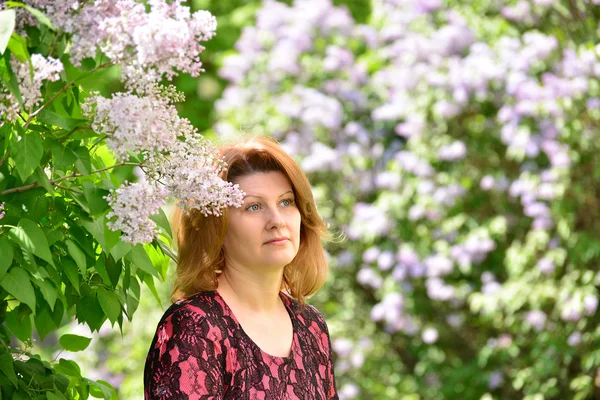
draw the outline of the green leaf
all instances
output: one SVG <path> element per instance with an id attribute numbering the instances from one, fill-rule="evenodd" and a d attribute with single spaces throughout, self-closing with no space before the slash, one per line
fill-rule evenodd
<path id="1" fill-rule="evenodd" d="M 122 241 L 118 241 L 110 251 L 110 253 L 114 260 L 118 261 L 122 258 L 131 250 L 132 246 L 130 243 Z"/>
<path id="2" fill-rule="evenodd" d="M 36 223 L 27 219 L 21 219 L 19 222 L 17 227 L 10 230 L 9 234 L 18 245 L 54 266 L 54 263 L 49 248 L 46 237 L 42 229 L 38 227 Z"/>
<path id="3" fill-rule="evenodd" d="M 9 41 L 14 30 L 16 17 L 16 11 L 8 9 L 0 12 L 0 54 L 4 54 L 7 47 Z"/>
<path id="4" fill-rule="evenodd" d="M 32 174 L 42 158 L 43 154 L 43 143 L 39 133 L 34 131 L 23 135 L 18 140 L 16 134 L 13 138 L 11 153 L 11 158 L 14 160 L 17 171 L 18 171 L 22 181 L 25 181 Z"/>
<path id="5" fill-rule="evenodd" d="M 113 386 L 108 382 L 103 380 L 97 380 L 97 383 L 103 386 L 102 390 L 104 394 L 104 399 L 107 400 L 118 400 L 117 393 Z M 109 394 L 108 398 L 107 394 Z"/>
<path id="6" fill-rule="evenodd" d="M 25 38 L 14 32 L 13 32 L 7 46 L 13 55 L 22 62 L 28 62 L 30 59 L 30 55 L 27 48 L 27 42 Z"/>
<path id="7" fill-rule="evenodd" d="M 9 61 L 10 59 L 10 52 L 5 52 L 0 61 L 0 77 L 6 86 L 10 91 L 16 98 L 18 102 L 20 107 L 23 108 L 23 102 L 17 77 L 12 69 Z M 4 126 L 8 126 L 6 123 Z"/>
<path id="8" fill-rule="evenodd" d="M 121 313 L 121 304 L 118 299 L 114 292 L 109 291 L 102 287 L 99 287 L 97 293 L 99 302 L 102 309 L 108 317 L 112 324 L 114 324 Z"/>
<path id="9" fill-rule="evenodd" d="M 50 392 L 46 392 L 47 400 L 66 400 L 66 399 L 62 393 L 61 393 L 57 390 L 58 391 Z"/>
<path id="10" fill-rule="evenodd" d="M 53 111 L 45 109 L 37 116 L 37 120 L 51 126 L 56 126 L 66 130 L 70 131 L 81 125 L 85 124 L 88 120 L 80 119 L 76 119 L 61 115 Z"/>
<path id="11" fill-rule="evenodd" d="M 108 382 L 103 381 L 99 381 L 95 382 L 84 378 L 84 382 L 88 383 L 90 391 L 90 395 L 97 398 L 102 398 L 108 400 L 116 399 L 116 391 L 113 395 L 114 389 Z"/>
<path id="12" fill-rule="evenodd" d="M 97 240 L 105 251 L 109 251 L 106 245 L 104 223 L 104 217 L 99 218 L 94 220 L 89 220 L 81 219 L 80 223 L 87 231 L 91 233 L 93 237 Z"/>
<path id="13" fill-rule="evenodd" d="M 4 276 L 12 263 L 14 255 L 13 251 L 13 247 L 11 243 L 7 237 L 3 236 L 0 239 L 0 281 Z"/>
<path id="14" fill-rule="evenodd" d="M 77 147 L 74 151 L 78 159 L 75 164 L 76 168 L 84 175 L 88 175 L 92 172 L 90 157 L 88 149 L 85 147 Z"/>
<path id="15" fill-rule="evenodd" d="M 40 11 L 32 7 L 22 3 L 18 2 L 10 1 L 6 1 L 6 5 L 13 7 L 23 7 L 38 19 L 38 21 L 53 30 L 55 29 L 50 20 L 47 16 Z"/>
<path id="16" fill-rule="evenodd" d="M 152 263 L 148 255 L 141 244 L 136 244 L 131 250 L 125 257 L 128 260 L 132 263 L 138 268 L 147 273 L 159 278 L 158 272 Z"/>
<path id="17" fill-rule="evenodd" d="M 48 304 L 51 310 L 54 310 L 54 306 L 56 302 L 58 291 L 54 286 L 51 280 L 35 279 L 32 281 L 39 287 L 42 294 L 44 298 Z"/>
<path id="18" fill-rule="evenodd" d="M 15 387 L 18 387 L 18 382 L 16 374 L 14 370 L 13 361 L 14 363 L 13 357 L 9 353 L 5 353 L 0 356 L 0 369 Z"/>
<path id="19" fill-rule="evenodd" d="M 38 166 L 35 170 L 34 175 L 35 179 L 39 182 L 41 186 L 47 190 L 53 197 L 54 195 L 54 189 L 48 177 L 41 167 Z"/>
<path id="20" fill-rule="evenodd" d="M 106 259 L 106 268 L 108 275 L 110 279 L 110 284 L 114 287 L 116 287 L 119 281 L 120 276 L 123 271 L 123 263 L 119 261 L 115 261 L 110 257 Z"/>
<path id="21" fill-rule="evenodd" d="M 79 320 L 88 324 L 93 331 L 99 330 L 106 319 L 106 315 L 102 309 L 97 299 L 95 291 L 80 298 L 76 305 L 76 312 Z"/>
<path id="22" fill-rule="evenodd" d="M 31 314 L 27 314 L 22 316 L 19 315 L 20 308 L 15 308 L 10 312 L 6 314 L 6 319 L 5 321 L 6 325 L 10 330 L 20 341 L 25 342 L 32 337 L 32 329 Z"/>
<path id="23" fill-rule="evenodd" d="M 81 379 L 81 372 L 80 368 L 77 363 L 71 360 L 68 360 L 61 358 L 58 364 L 54 368 L 56 372 L 69 376 Z"/>
<path id="24" fill-rule="evenodd" d="M 57 327 L 61 326 L 65 310 L 65 308 L 62 301 L 60 300 L 55 303 L 54 311 L 53 309 L 52 316 L 53 320 Z"/>
<path id="25" fill-rule="evenodd" d="M 110 193 L 106 190 L 98 188 L 94 183 L 85 181 L 83 184 L 83 191 L 88 203 L 89 208 L 92 215 L 96 215 L 101 214 L 108 208 L 108 202 L 103 198 Z"/>
<path id="26" fill-rule="evenodd" d="M 153 277 L 150 275 L 146 274 L 143 279 L 144 283 L 146 283 L 146 285 L 151 291 L 155 298 L 159 304 L 159 305 L 162 309 L 162 302 L 158 293 L 155 286 Z"/>
<path id="27" fill-rule="evenodd" d="M 161 276 L 163 281 L 166 279 L 166 275 L 168 270 L 168 267 L 170 262 L 170 258 L 161 251 L 160 251 L 151 244 L 146 244 L 144 248 L 150 259 L 152 263 L 159 272 Z"/>
<path id="28" fill-rule="evenodd" d="M 17 266 L 11 269 L 3 278 L 0 282 L 0 285 L 9 293 L 21 302 L 27 304 L 34 313 L 36 309 L 36 299 L 34 290 L 28 273 L 22 268 Z"/>
<path id="29" fill-rule="evenodd" d="M 167 216 L 162 208 L 160 208 L 158 213 L 150 216 L 149 218 L 155 222 L 156 222 L 157 226 L 162 229 L 163 232 L 170 238 L 172 238 L 172 232 L 170 224 Z"/>
<path id="30" fill-rule="evenodd" d="M 32 274 L 36 274 L 38 272 L 38 268 L 36 260 L 33 254 L 24 249 L 21 249 L 22 253 L 22 260 L 20 260 L 20 266 L 24 268 L 29 272 Z"/>
<path id="31" fill-rule="evenodd" d="M 101 253 L 96 262 L 94 266 L 94 268 L 100 276 L 105 284 L 109 287 L 111 285 L 111 281 L 107 271 L 106 268 L 106 257 L 104 253 Z"/>
<path id="32" fill-rule="evenodd" d="M 63 258 L 61 261 L 61 266 L 64 273 L 69 281 L 73 286 L 80 295 L 80 287 L 79 280 L 78 267 L 72 259 L 68 258 Z"/>
<path id="33" fill-rule="evenodd" d="M 60 337 L 59 342 L 62 348 L 68 351 L 75 352 L 82 351 L 86 349 L 89 345 L 91 341 L 91 338 L 81 336 L 72 334 L 65 334 Z"/>
<path id="34" fill-rule="evenodd" d="M 77 160 L 77 156 L 76 155 L 71 148 L 64 146 L 57 141 L 53 141 L 50 146 L 50 150 L 52 154 L 52 159 L 54 166 L 58 168 L 67 167 L 72 167 Z"/>
<path id="35" fill-rule="evenodd" d="M 42 341 L 43 341 L 48 334 L 54 330 L 58 328 L 53 320 L 51 312 L 48 306 L 44 305 L 37 313 L 34 318 L 36 329 Z"/>
<path id="36" fill-rule="evenodd" d="M 76 263 L 81 273 L 82 277 L 86 278 L 87 274 L 87 265 L 85 253 L 71 240 L 66 240 L 66 242 L 69 254 L 73 259 Z"/>

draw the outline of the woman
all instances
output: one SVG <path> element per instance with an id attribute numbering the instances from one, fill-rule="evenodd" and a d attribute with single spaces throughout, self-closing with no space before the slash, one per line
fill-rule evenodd
<path id="1" fill-rule="evenodd" d="M 321 239 L 328 233 L 325 224 L 318 213 L 308 180 L 298 165 L 273 141 L 263 138 L 254 138 L 235 145 L 220 149 L 228 168 L 222 178 L 239 185 L 246 195 L 240 208 L 229 208 L 222 217 L 205 216 L 198 212 L 186 214 L 176 209 L 174 222 L 179 250 L 179 255 L 173 299 L 177 301 L 165 313 L 159 324 L 146 361 L 144 379 L 146 399 L 221 399 L 306 400 L 337 399 L 329 333 L 324 319 L 314 307 L 305 304 L 305 298 L 315 293 L 326 281 L 327 265 Z"/>

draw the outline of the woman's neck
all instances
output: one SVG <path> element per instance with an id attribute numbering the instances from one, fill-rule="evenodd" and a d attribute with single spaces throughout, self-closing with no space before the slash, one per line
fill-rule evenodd
<path id="1" fill-rule="evenodd" d="M 283 270 L 267 272 L 263 271 L 259 274 L 243 269 L 239 269 L 232 267 L 226 267 L 218 278 L 218 292 L 227 300 L 234 301 L 249 311 L 262 314 L 275 312 L 281 308 L 281 301 L 279 294 L 283 277 Z"/>

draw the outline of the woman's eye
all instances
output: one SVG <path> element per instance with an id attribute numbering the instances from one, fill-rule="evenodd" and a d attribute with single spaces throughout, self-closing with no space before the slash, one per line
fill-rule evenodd
<path id="1" fill-rule="evenodd" d="M 293 199 L 283 199 L 285 200 L 281 200 L 283 201 L 281 202 L 284 207 L 287 207 L 293 205 L 294 201 Z"/>
<path id="2" fill-rule="evenodd" d="M 259 209 L 259 205 L 257 204 L 252 204 L 246 208 L 246 210 L 253 211 L 258 211 Z"/>

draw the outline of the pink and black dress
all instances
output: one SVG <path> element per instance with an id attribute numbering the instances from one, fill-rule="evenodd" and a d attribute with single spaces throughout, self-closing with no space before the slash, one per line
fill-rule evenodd
<path id="1" fill-rule="evenodd" d="M 303 307 L 295 300 L 280 292 L 280 296 L 291 318 L 294 333 L 290 357 L 274 357 L 262 351 L 244 331 L 232 312 L 217 291 L 201 292 L 187 299 L 176 302 L 167 310 L 159 323 L 146 360 L 144 375 L 145 399 L 202 400 L 240 400 L 244 399 L 279 400 L 324 400 L 337 399 L 330 341 L 327 325 L 319 312 L 310 305 Z"/>

